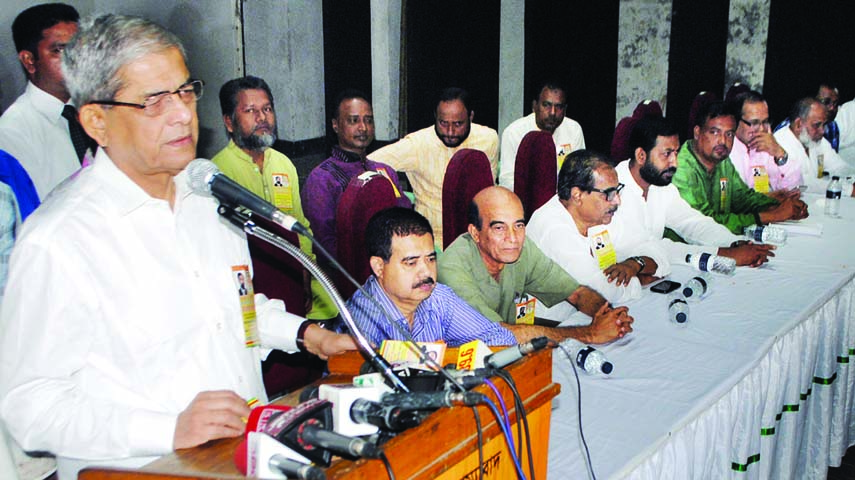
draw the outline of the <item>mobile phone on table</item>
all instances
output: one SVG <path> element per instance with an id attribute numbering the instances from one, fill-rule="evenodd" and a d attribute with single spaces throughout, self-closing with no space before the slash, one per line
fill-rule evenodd
<path id="1" fill-rule="evenodd" d="M 670 280 L 662 280 L 651 287 L 650 290 L 657 293 L 666 294 L 674 291 L 682 285 L 679 282 L 675 282 Z"/>

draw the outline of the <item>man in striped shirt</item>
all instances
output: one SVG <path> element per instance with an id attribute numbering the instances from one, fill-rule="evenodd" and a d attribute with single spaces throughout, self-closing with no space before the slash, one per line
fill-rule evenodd
<path id="1" fill-rule="evenodd" d="M 360 329 L 372 343 L 378 344 L 384 340 L 405 340 L 405 330 L 417 341 L 428 342 L 443 340 L 451 346 L 458 346 L 477 338 L 490 345 L 513 345 L 517 343 L 514 335 L 500 324 L 490 321 L 454 293 L 448 286 L 436 283 L 436 254 L 431 226 L 425 217 L 410 209 L 395 207 L 379 212 L 369 222 L 366 229 L 366 242 L 373 274 L 364 285 L 364 290 L 376 299 L 386 313 L 381 312 L 377 305 L 359 291 L 348 302 L 348 307 Z"/>

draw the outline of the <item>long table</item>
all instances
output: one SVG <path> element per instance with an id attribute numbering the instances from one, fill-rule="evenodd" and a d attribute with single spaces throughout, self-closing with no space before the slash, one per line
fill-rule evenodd
<path id="1" fill-rule="evenodd" d="M 633 333 L 626 338 L 600 348 L 616 367 L 609 378 L 580 375 L 582 422 L 596 478 L 681 479 L 697 478 L 778 479 L 825 478 L 828 466 L 838 466 L 847 448 L 855 442 L 855 371 L 855 254 L 855 199 L 843 198 L 840 219 L 825 218 L 819 196 L 805 196 L 812 215 L 802 223 L 823 226 L 822 238 L 792 235 L 770 263 L 758 269 L 738 268 L 734 277 L 715 277 L 710 296 L 691 306 L 689 324 L 683 328 L 668 321 L 666 296 L 650 293 L 628 305 L 635 320 Z M 566 356 L 557 351 L 553 356 L 553 379 L 564 386 L 553 404 L 548 478 L 589 478 L 578 427 L 576 382 Z M 670 278 L 683 283 L 695 273 L 686 267 L 676 266 Z"/>

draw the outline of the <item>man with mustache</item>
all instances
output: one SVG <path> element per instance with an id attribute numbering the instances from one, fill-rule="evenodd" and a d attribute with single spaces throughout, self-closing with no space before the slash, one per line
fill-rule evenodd
<path id="1" fill-rule="evenodd" d="M 779 143 L 787 150 L 790 160 L 800 168 L 804 181 L 808 186 L 809 191 L 816 193 L 824 192 L 833 174 L 842 178 L 853 173 L 852 167 L 847 164 L 834 150 L 829 142 L 824 136 L 824 127 L 828 118 L 828 113 L 825 105 L 815 98 L 807 97 L 796 102 L 792 108 L 789 116 L 790 122 L 788 126 L 779 130 L 774 134 Z M 844 194 L 855 194 L 855 187 L 844 185 Z"/>
<path id="2" fill-rule="evenodd" d="M 633 157 L 618 164 L 616 168 L 618 180 L 626 186 L 621 193 L 621 205 L 613 222 L 621 227 L 623 235 L 618 238 L 618 247 L 626 248 L 651 242 L 659 243 L 666 252 L 670 263 L 683 263 L 687 254 L 706 252 L 734 258 L 738 265 L 758 266 L 768 261 L 768 257 L 774 256 L 772 246 L 749 243 L 709 217 L 692 208 L 682 197 L 671 181 L 678 169 L 677 154 L 679 147 L 678 131 L 671 121 L 664 118 L 644 118 L 636 124 L 630 137 L 630 145 L 633 150 Z M 688 244 L 662 237 L 667 227 L 682 237 Z"/>
<path id="3" fill-rule="evenodd" d="M 266 200 L 307 227 L 311 227 L 303 212 L 296 168 L 287 156 L 271 148 L 278 137 L 274 101 L 270 88 L 262 78 L 248 76 L 227 81 L 221 88 L 219 94 L 224 124 L 230 140 L 226 147 L 211 159 L 224 174 L 260 197 Z M 307 314 L 307 318 L 323 320 L 335 317 L 337 310 L 317 280 L 306 277 L 306 283 L 310 285 L 312 302 Z M 299 240 L 301 250 L 313 259 L 311 241 L 300 235 Z"/>
<path id="4" fill-rule="evenodd" d="M 347 303 L 356 323 L 371 342 L 378 345 L 384 340 L 405 340 L 402 330 L 408 331 L 415 341 L 426 342 L 444 340 L 451 346 L 458 346 L 478 338 L 490 345 L 514 345 L 516 341 L 513 334 L 499 324 L 490 321 L 470 306 L 447 286 L 437 283 L 436 254 L 431 226 L 423 216 L 408 208 L 394 207 L 375 214 L 366 227 L 366 242 L 373 274 L 364 285 L 364 290 L 377 300 L 391 319 L 378 309 L 377 305 L 358 290 Z"/>
<path id="5" fill-rule="evenodd" d="M 558 166 L 559 170 L 567 154 L 577 150 L 585 149 L 585 142 L 582 129 L 578 122 L 565 116 L 567 104 L 566 99 L 566 90 L 561 84 L 553 80 L 548 80 L 538 85 L 532 96 L 532 113 L 513 122 L 504 129 L 502 136 L 499 184 L 513 191 L 514 187 L 514 177 L 516 156 L 521 142 L 527 133 L 534 131 L 545 131 L 551 133 L 555 144 Z"/>
<path id="6" fill-rule="evenodd" d="M 789 197 L 778 200 L 751 190 L 742 180 L 728 157 L 736 134 L 736 115 L 721 102 L 713 102 L 700 109 L 693 132 L 694 139 L 686 141 L 678 152 L 677 159 L 680 166 L 672 178 L 673 183 L 690 206 L 725 226 L 734 234 L 742 235 L 744 227 L 754 224 L 764 224 L 792 219 L 802 219 L 808 215 L 807 206 L 800 200 Z"/>
<path id="7" fill-rule="evenodd" d="M 612 308 L 602 296 L 591 288 L 579 285 L 576 280 L 543 253 L 534 242 L 526 242 L 526 226 L 521 202 L 514 193 L 503 187 L 488 187 L 478 193 L 470 204 L 468 233 L 460 235 L 440 257 L 439 280 L 453 288 L 455 292 L 489 319 L 506 325 L 514 334 L 520 343 L 542 335 L 557 341 L 572 337 L 587 343 L 606 343 L 631 332 L 632 317 L 628 315 L 626 307 Z M 593 319 L 589 325 L 557 327 L 555 322 L 543 323 L 537 315 L 536 300 L 550 307 L 565 301 Z"/>
<path id="8" fill-rule="evenodd" d="M 568 155 L 559 172 L 557 194 L 533 213 L 527 228 L 527 234 L 547 256 L 558 264 L 574 278 L 595 290 L 610 302 L 622 303 L 640 297 L 643 285 L 670 273 L 670 265 L 663 250 L 654 240 L 641 243 L 620 242 L 621 237 L 628 234 L 613 217 L 622 210 L 623 184 L 619 182 L 618 175 L 605 156 L 588 150 L 579 150 Z M 539 316 L 555 320 L 562 319 L 572 313 L 565 301 L 542 312 Z M 621 249 L 622 245 L 629 245 L 630 249 Z"/>
<path id="9" fill-rule="evenodd" d="M 731 161 L 745 183 L 756 191 L 769 194 L 778 199 L 788 196 L 799 197 L 798 187 L 803 183 L 801 170 L 797 162 L 790 162 L 786 150 L 777 142 L 770 129 L 768 106 L 766 100 L 759 92 L 749 91 L 737 95 L 729 107 L 738 115 L 736 135 L 730 155 Z"/>
<path id="10" fill-rule="evenodd" d="M 440 94 L 435 113 L 435 124 L 412 133 L 397 142 L 380 149 L 370 155 L 372 160 L 385 163 L 400 172 L 405 172 L 412 185 L 415 196 L 415 209 L 427 218 L 433 228 L 437 249 L 442 250 L 442 185 L 446 169 L 453 155 L 462 148 L 479 150 L 485 153 L 491 165 L 492 177 L 495 178 L 498 172 L 498 134 L 491 128 L 473 123 L 475 112 L 471 109 L 469 94 L 461 88 L 451 87 L 443 90 Z"/>
<path id="11" fill-rule="evenodd" d="M 331 156 L 313 169 L 307 178 L 302 191 L 302 196 L 305 214 L 311 223 L 314 236 L 329 253 L 337 257 L 336 226 L 336 209 L 340 198 L 351 179 L 367 171 L 377 171 L 391 181 L 396 196 L 398 206 L 412 208 L 412 204 L 402 191 L 395 170 L 384 164 L 368 160 L 366 154 L 375 137 L 375 126 L 372 106 L 366 95 L 356 90 L 349 89 L 342 92 L 337 97 L 336 108 L 331 121 L 339 143 L 331 148 Z"/>

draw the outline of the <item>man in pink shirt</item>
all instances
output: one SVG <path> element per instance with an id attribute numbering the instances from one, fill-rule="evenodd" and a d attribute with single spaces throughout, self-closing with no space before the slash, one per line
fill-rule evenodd
<path id="1" fill-rule="evenodd" d="M 803 183 L 801 170 L 797 162 L 789 162 L 787 153 L 777 142 L 771 132 L 767 103 L 762 95 L 755 91 L 749 91 L 736 96 L 730 106 L 738 120 L 736 135 L 730 155 L 730 160 L 746 184 L 757 192 L 764 193 L 793 190 Z"/>

